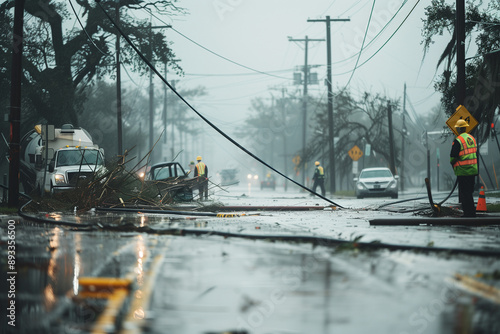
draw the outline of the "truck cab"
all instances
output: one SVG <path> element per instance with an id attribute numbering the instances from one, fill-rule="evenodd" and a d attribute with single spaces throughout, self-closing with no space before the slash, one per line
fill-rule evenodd
<path id="1" fill-rule="evenodd" d="M 102 152 L 96 148 L 67 147 L 57 150 L 47 167 L 47 173 L 45 177 L 45 182 L 43 186 L 43 191 L 52 193 L 72 189 L 77 186 L 79 182 L 92 181 L 96 172 L 104 168 L 104 158 Z M 37 178 L 39 189 L 42 189 L 43 175 L 44 171 L 41 169 Z"/>
<path id="2" fill-rule="evenodd" d="M 53 193 L 75 188 L 81 182 L 90 181 L 95 177 L 95 173 L 104 170 L 104 152 L 93 142 L 89 133 L 85 129 L 72 127 L 69 123 L 58 128 L 50 125 L 37 125 L 32 132 L 25 136 L 23 144 L 24 148 L 23 174 L 27 187 L 42 193 Z"/>

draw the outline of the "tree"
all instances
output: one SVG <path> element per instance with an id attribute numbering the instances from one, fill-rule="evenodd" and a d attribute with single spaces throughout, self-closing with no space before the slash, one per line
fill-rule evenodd
<path id="1" fill-rule="evenodd" d="M 287 161 L 291 164 L 293 155 L 302 153 L 296 149 L 301 146 L 300 124 L 301 120 L 300 116 L 301 104 L 300 100 L 292 97 L 283 97 L 275 99 L 274 96 L 270 104 L 263 98 L 257 98 L 251 101 L 251 115 L 245 120 L 245 124 L 238 129 L 236 135 L 241 138 L 246 138 L 253 152 L 271 165 L 282 165 L 285 172 L 289 172 Z"/>
<path id="2" fill-rule="evenodd" d="M 348 150 L 355 145 L 363 147 L 365 143 L 371 145 L 371 149 L 374 154 L 380 155 L 389 167 L 390 163 L 390 146 L 387 116 L 389 103 L 394 111 L 398 106 L 397 101 L 391 101 L 382 95 L 365 93 L 360 100 L 354 99 L 347 90 L 336 94 L 334 106 L 334 120 L 335 134 L 339 139 L 335 146 L 335 159 L 339 162 L 336 166 L 337 176 L 351 178 L 352 160 L 348 154 Z M 312 161 L 314 157 L 319 157 L 327 167 L 328 153 L 328 135 L 316 137 L 308 143 L 305 161 Z M 314 133 L 328 134 L 328 118 L 326 104 L 322 105 L 314 120 Z M 397 166 L 400 161 L 396 161 Z"/>
<path id="3" fill-rule="evenodd" d="M 118 154 L 116 144 L 116 133 L 109 128 L 114 129 L 116 122 L 116 84 L 98 80 L 93 87 L 87 87 L 85 91 L 86 99 L 80 119 L 80 125 L 89 131 L 96 143 L 105 150 L 107 156 L 114 156 Z M 148 146 L 148 137 L 147 132 L 149 115 L 148 104 L 149 96 L 140 89 L 136 88 L 124 88 L 122 104 L 123 130 L 127 134 L 124 139 L 124 149 L 133 151 L 129 158 L 137 156 L 141 159 L 152 148 Z M 185 150 L 188 140 L 183 141 L 184 147 L 180 147 L 180 138 L 184 134 L 192 134 L 190 125 L 198 119 L 186 117 L 189 115 L 183 107 L 184 103 L 177 98 L 169 99 L 168 122 L 173 127 L 168 129 L 169 133 L 162 133 L 164 123 L 162 117 L 163 98 L 157 98 L 154 107 L 155 111 L 154 130 L 154 140 L 158 142 L 155 151 L 160 150 L 164 139 L 160 140 L 159 135 L 167 136 L 167 142 L 174 138 L 178 138 L 175 142 L 177 149 Z M 179 93 L 184 97 L 189 99 L 206 95 L 205 87 L 197 87 L 192 89 L 185 90 L 179 89 Z M 163 94 L 159 91 L 154 94 L 159 97 Z M 177 129 L 177 134 L 174 130 L 174 124 Z"/>
<path id="4" fill-rule="evenodd" d="M 115 7 L 120 5 L 120 25 L 124 33 L 128 34 L 138 48 L 152 60 L 167 62 L 177 72 L 181 71 L 174 61 L 175 57 L 169 43 L 161 33 L 150 29 L 149 23 L 145 20 L 134 19 L 130 13 L 150 9 L 159 13 L 172 15 L 184 12 L 174 4 L 178 0 L 149 1 L 139 0 L 101 1 L 99 6 L 95 6 L 95 1 L 83 0 L 76 0 L 79 11 L 69 11 L 74 3 L 49 0 L 39 1 L 25 1 L 25 15 L 29 16 L 25 20 L 23 72 L 23 120 L 27 120 L 30 127 L 37 122 L 44 120 L 57 126 L 67 123 L 78 125 L 78 115 L 82 112 L 85 99 L 86 87 L 93 84 L 95 79 L 114 74 L 114 42 L 117 31 L 101 9 L 101 5 L 112 17 L 115 13 Z M 8 85 L 10 72 L 10 51 L 12 47 L 12 36 L 3 33 L 0 39 L 0 83 L 3 89 Z M 129 46 L 124 46 L 122 50 L 122 62 L 138 73 L 146 73 L 146 66 Z M 7 0 L 0 5 L 2 31 L 12 31 L 13 13 L 9 10 L 14 7 L 15 0 Z M 68 30 L 66 21 L 75 14 L 84 25 L 82 30 L 77 23 Z M 30 112 L 27 118 L 26 111 Z"/>
<path id="5" fill-rule="evenodd" d="M 464 102 L 465 106 L 478 121 L 479 125 L 475 135 L 480 142 L 484 142 L 488 137 L 490 130 L 489 124 L 492 122 L 500 104 L 500 27 L 498 23 L 500 18 L 500 1 L 491 1 L 485 6 L 482 1 L 467 1 L 465 30 L 471 44 L 474 42 L 478 53 L 477 57 L 469 58 L 466 62 L 466 98 Z M 457 106 L 455 99 L 456 82 L 455 59 L 456 50 L 455 27 L 455 1 L 450 5 L 444 0 L 433 0 L 430 6 L 426 7 L 426 16 L 422 33 L 424 38 L 423 42 L 426 53 L 433 43 L 436 37 L 445 33 L 450 34 L 450 39 L 439 60 L 437 66 L 445 65 L 443 71 L 435 85 L 436 89 L 442 93 L 441 101 L 447 113 L 451 115 Z"/>

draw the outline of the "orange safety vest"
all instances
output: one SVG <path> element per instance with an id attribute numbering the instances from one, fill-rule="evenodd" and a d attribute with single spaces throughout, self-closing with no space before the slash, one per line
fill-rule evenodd
<path id="1" fill-rule="evenodd" d="M 461 146 L 459 154 L 458 160 L 454 162 L 453 166 L 456 176 L 478 175 L 477 156 L 477 146 L 475 138 L 467 133 L 464 133 L 456 137 Z"/>
<path id="2" fill-rule="evenodd" d="M 198 176 L 203 176 L 205 175 L 205 171 L 206 165 L 202 162 L 200 162 L 197 164 L 196 165 Z"/>

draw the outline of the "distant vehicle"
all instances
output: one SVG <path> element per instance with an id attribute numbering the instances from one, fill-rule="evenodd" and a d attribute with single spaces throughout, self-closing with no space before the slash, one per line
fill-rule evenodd
<path id="1" fill-rule="evenodd" d="M 399 176 L 394 176 L 388 168 L 366 168 L 361 171 L 358 178 L 354 178 L 354 182 L 356 183 L 355 188 L 356 197 L 360 199 L 364 197 L 374 197 L 378 196 L 382 197 L 389 196 L 393 198 L 398 198 L 398 184 Z"/>
<path id="2" fill-rule="evenodd" d="M 276 184 L 275 177 L 269 173 L 268 173 L 264 179 L 264 180 L 261 181 L 261 189 L 268 188 L 275 190 L 276 186 Z"/>
<path id="3" fill-rule="evenodd" d="M 259 181 L 259 176 L 258 174 L 250 173 L 247 176 L 247 181 L 249 186 L 253 186 L 257 187 L 258 186 L 260 182 Z"/>
<path id="4" fill-rule="evenodd" d="M 160 196 L 167 196 L 171 198 L 175 201 L 191 201 L 193 198 L 193 188 L 197 185 L 197 180 L 192 178 L 188 178 L 188 175 L 180 164 L 176 162 L 161 162 L 163 163 L 158 163 L 150 167 L 143 180 L 148 184 L 154 184 L 157 188 Z"/>

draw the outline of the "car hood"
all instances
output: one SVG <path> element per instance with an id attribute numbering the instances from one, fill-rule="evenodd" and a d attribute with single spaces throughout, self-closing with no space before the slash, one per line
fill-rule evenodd
<path id="1" fill-rule="evenodd" d="M 375 182 L 381 183 L 390 182 L 395 179 L 392 177 L 382 177 L 380 178 L 362 178 L 358 180 L 358 182 L 369 183 L 377 183 Z"/>

